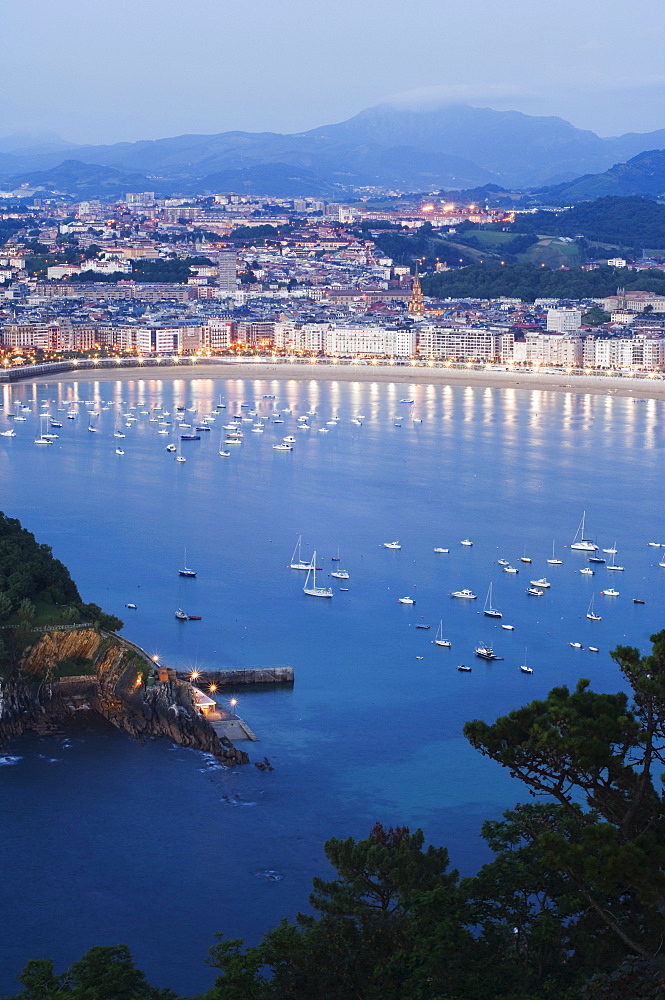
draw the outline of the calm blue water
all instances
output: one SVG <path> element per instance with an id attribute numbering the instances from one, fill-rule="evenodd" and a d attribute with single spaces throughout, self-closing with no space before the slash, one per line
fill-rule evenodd
<path id="1" fill-rule="evenodd" d="M 127 942 L 154 983 L 193 993 L 213 981 L 203 961 L 215 930 L 254 941 L 280 918 L 305 908 L 312 875 L 326 871 L 321 846 L 328 836 L 365 836 L 376 820 L 423 827 L 429 840 L 450 847 L 452 863 L 466 873 L 487 858 L 478 831 L 484 819 L 527 797 L 518 783 L 473 751 L 460 734 L 464 720 L 480 717 L 491 720 L 556 685 L 591 677 L 595 688 L 614 691 L 622 683 L 607 651 L 621 641 L 647 649 L 649 634 L 664 626 L 665 551 L 647 546 L 665 538 L 662 514 L 663 404 L 599 396 L 575 396 L 534 390 L 451 388 L 401 384 L 205 380 L 68 383 L 4 388 L 4 414 L 19 400 L 31 407 L 13 439 L 0 438 L 0 509 L 18 518 L 68 565 L 85 600 L 94 600 L 126 621 L 125 633 L 164 661 L 185 668 L 291 663 L 296 668 L 294 689 L 237 692 L 239 710 L 261 742 L 246 745 L 255 760 L 267 755 L 276 767 L 269 775 L 249 766 L 228 772 L 196 753 L 159 741 L 140 747 L 99 720 L 80 719 L 65 741 L 27 736 L 8 748 L 16 759 L 0 769 L 4 912 L 12 914 L 0 938 L 0 991 L 16 989 L 13 977 L 29 957 L 54 957 L 61 968 L 93 944 Z M 229 403 L 201 441 L 182 444 L 187 463 L 178 465 L 164 448 L 168 440 L 143 411 L 187 405 L 192 424 L 213 410 L 220 395 Z M 263 417 L 288 407 L 285 423 L 251 434 L 251 421 L 243 424 L 244 442 L 226 459 L 218 456 L 221 427 L 243 402 L 256 401 Z M 605 548 L 616 542 L 623 574 L 599 568 L 593 578 L 578 572 L 584 555 L 568 550 L 585 508 L 587 533 Z M 287 569 L 299 532 L 307 555 L 316 547 L 322 583 L 334 582 L 331 602 L 302 595 L 304 575 Z M 51 448 L 33 445 L 44 400 L 64 426 Z M 481 615 L 487 587 L 513 633 Z M 113 432 L 119 413 L 137 416 L 116 456 Z M 492 643 L 505 660 L 489 666 L 472 656 L 478 642 Z M 526 596 L 528 581 L 546 575 L 553 587 L 541 599 Z M 327 580 L 338 547 L 348 584 Z M 70 400 L 94 400 L 74 421 L 63 419 Z M 468 604 L 448 597 L 449 591 L 469 586 L 479 599 Z M 298 437 L 292 454 L 270 447 L 287 433 Z M 431 645 L 440 618 L 453 649 Z M 179 624 L 172 614 L 179 605 L 204 620 Z M 177 576 L 186 546 L 195 581 Z M 502 573 L 495 560 L 504 556 L 521 569 L 514 577 Z M 98 433 L 88 433 L 87 410 L 99 411 Z M 297 417 L 312 410 L 311 430 L 296 429 Z M 585 619 L 593 593 L 601 623 Z M 553 540 L 564 566 L 548 566 Z M 577 641 L 598 646 L 600 653 L 570 648 Z M 383 541 L 400 539 L 402 551 L 386 551 Z M 341 417 L 326 435 L 317 432 L 333 416 Z M 599 594 L 613 584 L 621 595 L 613 599 Z M 533 675 L 518 672 L 526 653 Z M 470 675 L 454 668 L 463 661 L 474 665 Z M 434 546 L 450 547 L 449 555 L 434 555 Z M 396 603 L 412 594 L 414 607 Z"/>

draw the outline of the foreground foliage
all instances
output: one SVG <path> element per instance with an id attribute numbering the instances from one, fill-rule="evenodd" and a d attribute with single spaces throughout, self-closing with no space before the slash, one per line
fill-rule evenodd
<path id="1" fill-rule="evenodd" d="M 644 658 L 632 647 L 618 647 L 612 654 L 626 680 L 630 693 L 596 694 L 583 679 L 572 693 L 564 686 L 491 724 L 476 720 L 464 727 L 469 742 L 515 774 L 539 800 L 517 805 L 500 820 L 485 822 L 481 833 L 495 857 L 473 877 L 462 879 L 450 868 L 447 849 L 424 845 L 423 831 L 375 826 L 366 840 L 328 840 L 324 853 L 337 875 L 331 879 L 314 878 L 310 912 L 282 922 L 253 948 L 219 934 L 209 961 L 221 974 L 200 1000 L 534 1000 L 665 1000 L 665 816 L 660 770 L 665 760 L 665 633 L 652 635 L 653 652 Z M 150 988 L 123 946 L 93 950 L 59 978 L 50 962 L 30 962 L 19 979 L 25 989 L 14 1000 L 140 1000 L 174 996 Z"/>

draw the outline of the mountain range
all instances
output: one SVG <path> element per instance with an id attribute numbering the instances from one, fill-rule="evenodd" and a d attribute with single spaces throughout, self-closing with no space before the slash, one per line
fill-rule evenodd
<path id="1" fill-rule="evenodd" d="M 603 138 L 557 117 L 535 117 L 516 112 L 449 104 L 434 110 L 403 110 L 387 104 L 372 107 L 343 122 L 294 134 L 226 132 L 215 135 L 183 135 L 166 139 L 99 145 L 73 145 L 52 135 L 0 137 L 0 185 L 13 189 L 22 185 L 84 197 L 116 198 L 128 190 L 153 190 L 159 195 L 179 194 L 190 195 L 221 190 L 280 196 L 307 195 L 341 199 L 362 187 L 379 187 L 403 191 L 460 190 L 494 183 L 510 189 L 538 188 L 548 196 L 571 200 L 617 193 L 661 194 L 665 189 L 657 177 L 665 175 L 658 157 L 665 157 L 665 130 Z M 649 172 L 652 191 L 638 190 Z"/>

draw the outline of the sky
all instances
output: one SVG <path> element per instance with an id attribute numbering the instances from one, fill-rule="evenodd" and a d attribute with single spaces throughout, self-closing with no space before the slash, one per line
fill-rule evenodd
<path id="1" fill-rule="evenodd" d="M 2 102 L 0 108 L 0 137 L 17 132 L 55 133 L 75 143 L 131 141 L 191 133 L 215 133 L 229 130 L 295 132 L 343 120 L 368 107 L 386 101 L 414 109 L 449 102 L 516 110 L 532 115 L 557 115 L 603 136 L 665 128 L 665 6 L 661 0 L 559 0 L 555 5 L 529 0 L 456 0 L 418 0 L 197 0 L 29 0 L 4 0 L 2 7 Z"/>

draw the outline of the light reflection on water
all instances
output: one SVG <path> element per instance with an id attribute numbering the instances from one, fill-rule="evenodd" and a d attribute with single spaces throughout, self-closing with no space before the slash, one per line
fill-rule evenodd
<path id="1" fill-rule="evenodd" d="M 100 724 L 82 724 L 70 749 L 33 736 L 18 740 L 9 752 L 23 759 L 0 770 L 4 849 L 14 861 L 2 887 L 12 900 L 13 926 L 2 939 L 2 990 L 14 990 L 11 974 L 28 958 L 49 955 L 70 962 L 91 944 L 127 941 L 152 979 L 184 991 L 203 989 L 212 977 L 201 961 L 215 930 L 252 938 L 306 904 L 311 876 L 323 869 L 321 845 L 327 836 L 364 836 L 376 820 L 424 827 L 428 839 L 449 846 L 453 864 L 469 872 L 485 857 L 477 836 L 481 821 L 525 795 L 504 773 L 472 751 L 459 733 L 464 720 L 494 717 L 557 685 L 588 675 L 599 689 L 614 690 L 621 679 L 606 650 L 623 641 L 645 647 L 650 633 L 661 628 L 665 574 L 647 541 L 665 539 L 660 513 L 663 403 L 568 393 L 360 382 L 144 378 L 128 381 L 4 386 L 3 413 L 18 399 L 33 408 L 13 439 L 0 438 L 0 509 L 17 518 L 69 566 L 84 597 L 125 618 L 127 635 L 164 660 L 186 668 L 291 663 L 297 672 L 294 690 L 238 691 L 238 710 L 261 739 L 249 752 L 276 765 L 271 775 L 250 767 L 220 772 L 196 754 L 154 742 L 143 748 Z M 220 393 L 228 403 L 200 442 L 183 444 L 188 462 L 178 467 L 142 409 L 196 407 L 191 423 L 214 411 Z M 316 547 L 325 582 L 338 548 L 352 579 L 330 602 L 315 602 L 302 594 L 303 575 L 285 568 L 300 532 L 307 552 Z M 580 577 L 585 555 L 567 549 L 585 508 L 589 533 L 606 547 L 617 538 L 623 573 L 616 600 L 599 596 L 612 574 Z M 252 400 L 266 423 L 260 436 L 245 422 L 243 444 L 226 460 L 217 456 L 222 425 Z M 64 425 L 53 448 L 34 448 L 38 413 L 45 398 Z M 114 422 L 134 406 L 138 421 L 125 430 L 124 456 L 115 456 Z M 511 633 L 480 614 L 489 582 Z M 477 642 L 492 642 L 505 661 L 487 666 L 472 657 Z M 546 575 L 553 588 L 537 601 L 524 594 L 528 581 Z M 441 618 L 454 647 L 445 651 L 430 643 Z M 459 587 L 472 587 L 479 599 L 466 605 L 446 596 Z M 273 452 L 271 445 L 291 432 L 298 438 L 293 453 Z M 172 615 L 179 604 L 204 620 L 179 624 Z M 178 578 L 184 547 L 197 579 Z M 594 624 L 585 618 L 592 592 L 603 621 Z M 522 569 L 511 578 L 495 562 L 503 555 Z M 99 413 L 99 434 L 87 433 L 88 409 Z M 598 655 L 566 646 L 572 640 L 601 647 Z M 75 402 L 81 414 L 70 422 L 58 410 Z M 296 430 L 297 417 L 311 410 L 310 430 Z M 553 539 L 564 566 L 548 567 Z M 526 645 L 534 675 L 519 674 Z M 316 433 L 335 414 L 342 419 L 326 434 Z M 393 537 L 403 543 L 399 553 L 382 548 Z M 406 593 L 417 595 L 414 607 L 396 603 Z M 471 675 L 454 670 L 460 661 L 474 664 Z M 272 424 L 271 415 L 285 408 L 284 425 Z M 277 881 L 256 876 L 267 870 L 284 876 Z M 534 560 L 530 567 L 518 562 L 525 550 Z"/>

